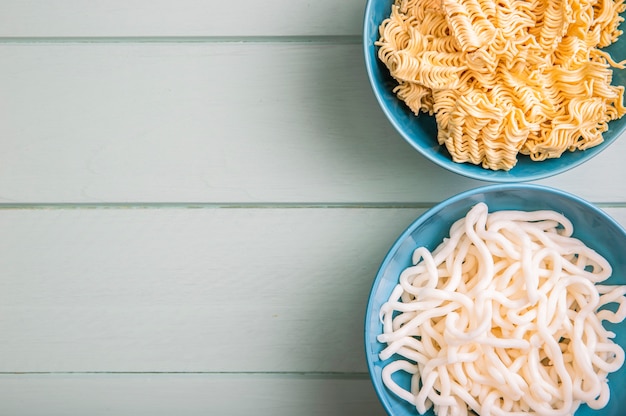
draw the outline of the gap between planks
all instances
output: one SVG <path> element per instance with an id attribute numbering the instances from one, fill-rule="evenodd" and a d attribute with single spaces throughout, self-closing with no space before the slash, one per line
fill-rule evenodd
<path id="1" fill-rule="evenodd" d="M 334 209 L 428 209 L 437 204 L 433 202 L 412 203 L 394 202 L 381 203 L 377 202 L 331 203 L 320 203 L 316 202 L 310 203 L 269 202 L 261 203 L 203 203 L 185 202 L 165 203 L 155 202 L 151 203 L 115 202 L 93 203 L 62 203 L 0 203 L 0 210 L 42 210 L 59 209 L 63 210 L 84 209 L 88 210 L 95 209 L 309 209 L 313 208 Z M 626 203 L 622 204 L 626 207 Z"/>
<path id="2" fill-rule="evenodd" d="M 378 202 L 328 203 L 318 202 L 306 203 L 296 202 L 292 203 L 278 202 L 252 203 L 208 203 L 178 202 L 174 203 L 164 202 L 141 203 L 126 202 L 82 203 L 68 203 L 0 203 L 0 210 L 45 210 L 58 209 L 62 210 L 121 209 L 309 209 L 313 208 L 330 209 L 430 209 L 439 203 L 435 202 L 422 202 L 418 203 L 390 202 L 382 203 Z M 615 208 L 622 209 L 626 208 L 626 202 L 590 202 L 600 208 Z"/>
<path id="3" fill-rule="evenodd" d="M 365 380 L 370 378 L 369 373 L 359 372 L 253 372 L 248 372 L 240 371 L 228 372 L 186 371 L 48 371 L 38 372 L 33 370 L 28 372 L 0 372 L 0 376 L 13 375 L 19 376 L 40 375 L 52 375 L 59 376 L 70 375 L 74 376 L 87 375 L 129 375 L 133 376 L 142 375 L 196 375 L 219 376 L 238 376 L 263 377 L 294 378 L 326 379 L 345 380 Z"/>
<path id="4" fill-rule="evenodd" d="M 338 35 L 336 36 L 103 36 L 99 37 L 73 36 L 29 37 L 0 37 L 0 44 L 48 44 L 103 43 L 111 44 L 120 43 L 212 43 L 295 43 L 328 44 L 338 45 L 345 44 L 360 44 L 363 37 L 354 35 Z"/>

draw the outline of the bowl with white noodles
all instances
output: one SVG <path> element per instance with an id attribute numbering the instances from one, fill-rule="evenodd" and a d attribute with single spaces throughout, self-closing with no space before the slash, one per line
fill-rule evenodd
<path id="1" fill-rule="evenodd" d="M 365 319 L 365 352 L 371 381 L 383 407 L 391 416 L 428 415 L 574 415 L 623 415 L 626 408 L 624 350 L 626 346 L 626 235 L 624 228 L 604 211 L 576 196 L 548 187 L 529 184 L 495 184 L 470 190 L 445 200 L 418 217 L 400 236 L 387 253 L 374 280 L 368 300 Z"/>
<path id="2" fill-rule="evenodd" d="M 564 172 L 587 161 L 604 150 L 622 135 L 626 127 L 623 85 L 626 81 L 626 43 L 619 27 L 626 4 L 619 0 L 593 1 L 583 4 L 567 0 L 554 5 L 546 0 L 535 2 L 455 0 L 368 0 L 365 8 L 363 42 L 365 63 L 372 90 L 385 116 L 401 136 L 414 148 L 429 160 L 449 170 L 471 178 L 504 183 L 536 180 Z"/>

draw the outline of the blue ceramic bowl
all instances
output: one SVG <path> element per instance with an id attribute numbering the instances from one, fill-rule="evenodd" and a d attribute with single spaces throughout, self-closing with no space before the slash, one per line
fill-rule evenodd
<path id="1" fill-rule="evenodd" d="M 404 139 L 426 158 L 439 165 L 458 174 L 475 179 L 494 182 L 520 182 L 542 179 L 566 171 L 587 161 L 605 149 L 620 136 L 626 128 L 626 117 L 610 122 L 608 131 L 604 133 L 604 143 L 584 151 L 566 152 L 559 158 L 538 162 L 532 161 L 529 157 L 520 155 L 516 166 L 509 171 L 494 171 L 467 163 L 455 163 L 446 149 L 437 143 L 437 127 L 434 118 L 425 114 L 415 115 L 392 91 L 396 83 L 383 63 L 377 57 L 377 48 L 373 43 L 379 39 L 379 26 L 385 18 L 389 16 L 393 0 L 368 0 L 365 10 L 363 41 L 366 68 L 373 91 L 384 113 L 391 123 Z M 626 58 L 626 35 L 622 35 L 618 42 L 607 49 L 616 61 Z M 626 85 L 626 70 L 613 69 L 613 85 Z"/>
<path id="2" fill-rule="evenodd" d="M 418 414 L 414 406 L 397 397 L 384 386 L 381 377 L 382 369 L 393 357 L 386 361 L 380 361 L 379 354 L 385 346 L 375 339 L 382 331 L 379 313 L 382 304 L 387 301 L 399 278 L 401 271 L 410 266 L 413 251 L 419 246 L 424 246 L 433 251 L 447 235 L 451 225 L 460 218 L 464 217 L 472 206 L 479 202 L 485 202 L 491 211 L 511 209 L 528 211 L 545 209 L 554 210 L 565 215 L 574 224 L 574 235 L 607 259 L 613 267 L 613 274 L 606 284 L 626 284 L 626 231 L 613 219 L 590 203 L 564 192 L 542 186 L 527 184 L 497 184 L 478 188 L 462 193 L 443 202 L 424 213 L 403 232 L 385 257 L 374 281 L 367 305 L 365 321 L 365 346 L 366 358 L 371 379 L 376 392 L 385 410 L 392 416 L 414 416 Z M 595 411 L 584 405 L 576 412 L 576 416 L 622 416 L 626 407 L 626 399 L 621 390 L 626 384 L 626 364 L 619 371 L 608 375 L 611 392 L 611 400 L 605 409 Z M 626 322 L 615 324 L 604 322 L 604 327 L 618 334 L 614 341 L 626 348 Z M 409 376 L 399 371 L 399 383 L 408 389 Z M 427 415 L 434 415 L 432 409 Z"/>

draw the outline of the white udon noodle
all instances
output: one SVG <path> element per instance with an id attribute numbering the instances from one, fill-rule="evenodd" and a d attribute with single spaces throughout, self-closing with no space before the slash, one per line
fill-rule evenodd
<path id="1" fill-rule="evenodd" d="M 607 260 L 573 236 L 573 226 L 568 219 L 554 211 L 500 211 L 489 213 L 486 203 L 477 203 L 466 216 L 453 224 L 449 236 L 432 253 L 422 247 L 413 252 L 413 265 L 402 272 L 398 284 L 379 313 L 384 327 L 377 341 L 388 344 L 379 355 L 382 361 L 395 357 L 382 370 L 383 383 L 396 395 L 414 405 L 421 415 L 432 407 L 439 416 L 469 415 L 473 411 L 482 416 L 519 415 L 572 415 L 582 402 L 594 409 L 605 408 L 610 396 L 607 375 L 618 370 L 624 362 L 624 350 L 612 340 L 616 335 L 603 327 L 602 321 L 621 322 L 626 316 L 626 286 L 597 284 L 610 277 L 612 270 Z M 410 390 L 400 387 L 391 376 L 399 370 L 411 374 Z M 611 303 L 619 305 L 611 310 L 601 307 Z"/>

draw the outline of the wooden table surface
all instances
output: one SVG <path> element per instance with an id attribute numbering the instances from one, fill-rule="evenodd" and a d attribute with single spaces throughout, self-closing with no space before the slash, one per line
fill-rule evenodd
<path id="1" fill-rule="evenodd" d="M 384 415 L 369 381 L 363 350 L 363 323 L 368 291 L 382 258 L 400 232 L 427 208 L 459 192 L 485 184 L 443 170 L 416 153 L 387 122 L 372 93 L 365 73 L 360 35 L 365 0 L 241 0 L 237 2 L 202 0 L 1 0 L 0 5 L 0 401 L 0 415 Z M 591 161 L 568 172 L 537 182 L 573 193 L 594 203 L 626 226 L 626 139 L 621 139 Z"/>

